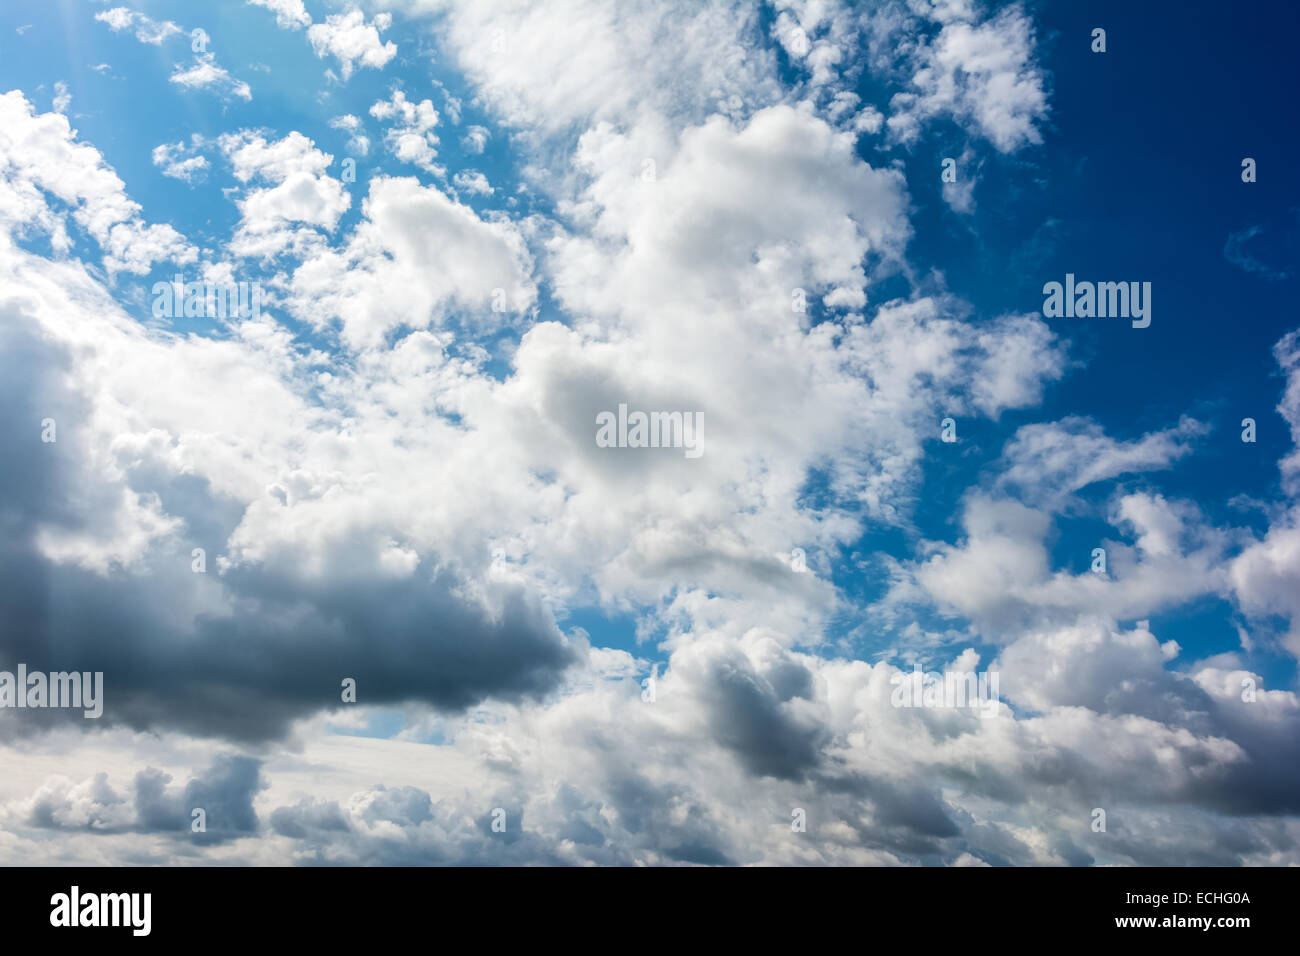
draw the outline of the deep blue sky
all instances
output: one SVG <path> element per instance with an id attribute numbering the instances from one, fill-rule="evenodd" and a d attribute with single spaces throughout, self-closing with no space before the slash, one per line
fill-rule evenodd
<path id="1" fill-rule="evenodd" d="M 1175 468 L 1125 483 L 1195 500 L 1215 524 L 1264 528 L 1262 514 L 1228 506 L 1236 495 L 1271 501 L 1278 496 L 1278 461 L 1292 445 L 1289 430 L 1275 409 L 1283 386 L 1271 346 L 1296 324 L 1295 273 L 1300 249 L 1300 192 L 1291 163 L 1300 150 L 1300 132 L 1291 117 L 1300 80 L 1300 61 L 1294 54 L 1300 7 L 1274 3 L 1265 14 L 1207 3 L 1180 5 L 1176 16 L 1167 4 L 1045 2 L 1029 5 L 1039 29 L 1040 62 L 1050 72 L 1051 112 L 1041 144 L 1005 158 L 986 145 L 976 148 L 983 172 L 972 220 L 952 212 L 941 199 L 939 179 L 912 173 L 960 152 L 965 138 L 957 126 L 928 138 L 906 159 L 918 233 L 909 251 L 943 271 L 950 289 L 988 316 L 1041 309 L 1043 284 L 1073 272 L 1077 279 L 1152 281 L 1154 318 L 1148 329 L 1132 329 L 1126 320 L 1054 319 L 1054 328 L 1072 340 L 1071 356 L 1077 363 L 1036 408 L 961 426 L 978 450 L 953 467 L 935 465 L 928 477 L 918 524 L 926 536 L 952 540 L 958 501 L 982 466 L 995 459 L 1014 426 L 1080 414 L 1096 419 L 1114 438 L 1129 440 L 1173 425 L 1186 413 L 1215 429 Z M 1192 653 L 1235 650 L 1238 643 L 1227 604 L 1215 601 L 1152 621 L 1160 639 L 1174 638 Z M 1087 521 L 1066 522 L 1054 554 L 1061 569 L 1086 570 L 1097 529 Z M 1224 256 L 1229 236 L 1259 227 L 1243 248 L 1282 279 L 1247 271 Z M 1285 657 L 1267 659 L 1269 677 L 1290 684 L 1295 669 Z M 1247 416 L 1259 423 L 1257 444 L 1242 444 L 1240 422 Z M 1107 52 L 1090 50 L 1092 28 L 1107 29 Z M 1242 158 L 1257 160 L 1257 182 L 1242 183 Z"/>

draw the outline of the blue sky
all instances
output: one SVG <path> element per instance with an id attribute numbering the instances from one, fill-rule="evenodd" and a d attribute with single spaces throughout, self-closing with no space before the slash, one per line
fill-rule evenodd
<path id="1" fill-rule="evenodd" d="M 1300 651 L 1300 347 L 1293 333 L 1300 201 L 1287 161 L 1300 147 L 1287 110 L 1300 12 L 1278 2 L 1266 17 L 1202 13 L 1167 4 L 891 0 L 879 3 L 547 3 L 62 0 L 0 9 L 0 318 L 5 323 L 7 587 L 1 665 L 105 671 L 105 719 L 12 718 L 0 744 L 21 769 L 0 796 L 5 855 L 42 840 L 55 860 L 117 862 L 140 835 L 145 859 L 239 862 L 858 863 L 1280 863 L 1300 859 L 1297 662 Z M 913 666 L 1001 675 L 1001 711 L 913 712 L 890 702 L 890 677 Z M 593 415 L 618 406 L 703 414 L 705 453 L 596 445 Z M 228 319 L 153 315 L 154 287 L 178 273 L 213 284 L 256 283 L 268 296 L 261 314 Z M 1152 322 L 1045 315 L 1044 283 L 1150 282 Z M 210 840 L 186 835 L 188 794 L 217 790 L 231 811 Z M 499 841 L 480 823 L 504 805 L 522 837 Z M 809 807 L 816 826 L 790 831 L 791 807 Z M 57 420 L 59 441 L 41 443 L 30 425 Z M 1115 820 L 1109 835 L 1089 827 L 1098 805 Z M 358 679 L 357 704 L 337 700 L 346 676 Z"/>

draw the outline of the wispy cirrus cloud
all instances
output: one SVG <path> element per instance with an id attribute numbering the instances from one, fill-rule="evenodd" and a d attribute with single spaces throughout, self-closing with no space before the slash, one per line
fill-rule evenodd
<path id="1" fill-rule="evenodd" d="M 177 64 L 168 81 L 187 90 L 205 90 L 213 92 L 223 97 L 232 97 L 247 101 L 252 99 L 251 89 L 247 83 L 231 76 L 228 71 L 217 63 L 214 55 L 210 53 L 198 53 L 189 66 Z"/>
<path id="2" fill-rule="evenodd" d="M 115 7 L 95 14 L 95 20 L 107 24 L 113 32 L 132 30 L 140 42 L 157 46 L 170 37 L 184 32 L 180 26 L 171 20 L 157 21 L 144 14 L 126 7 Z"/>

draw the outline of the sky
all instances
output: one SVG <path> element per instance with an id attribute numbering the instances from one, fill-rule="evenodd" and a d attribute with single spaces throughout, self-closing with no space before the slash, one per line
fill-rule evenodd
<path id="1" fill-rule="evenodd" d="M 1300 242 L 1299 132 L 1289 118 L 1300 10 L 1281 2 L 1256 15 L 1121 2 L 592 0 L 129 0 L 14 0 L 0 7 L 0 820 L 0 863 L 115 865 L 1283 865 L 1300 863 L 1300 339 L 1294 304 Z M 23 672 L 102 674 L 99 716 L 13 690 Z M 1109 284 L 1116 314 L 1057 314 L 1050 284 Z M 661 448 L 599 426 L 621 409 L 662 418 Z M 979 701 L 944 701 L 915 672 L 971 676 Z M 193 307 L 237 291 L 242 310 Z"/>

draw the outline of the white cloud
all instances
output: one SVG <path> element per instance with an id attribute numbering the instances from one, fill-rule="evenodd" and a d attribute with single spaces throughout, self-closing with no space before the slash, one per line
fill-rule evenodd
<path id="1" fill-rule="evenodd" d="M 346 114 L 330 119 L 330 128 L 341 129 L 349 133 L 347 147 L 349 151 L 361 156 L 368 155 L 371 140 L 364 134 L 362 122 L 359 117 L 351 114 Z"/>
<path id="2" fill-rule="evenodd" d="M 378 101 L 371 106 L 370 115 L 381 121 L 387 121 L 391 124 L 385 134 L 385 142 L 390 152 L 402 161 L 413 164 L 428 172 L 441 176 L 446 172 L 434 159 L 437 155 L 436 147 L 439 141 L 433 130 L 439 124 L 439 115 L 428 98 L 416 103 L 408 100 L 403 91 L 395 90 L 389 100 Z"/>
<path id="3" fill-rule="evenodd" d="M 1292 499 L 1287 507 L 1276 512 L 1262 540 L 1254 541 L 1231 563 L 1230 574 L 1234 591 L 1243 609 L 1252 616 L 1283 615 L 1289 624 L 1282 643 L 1287 652 L 1300 660 L 1300 507 L 1294 500 L 1300 493 L 1300 331 L 1291 331 L 1275 344 L 1273 353 L 1286 378 L 1283 396 L 1276 409 L 1290 426 L 1294 447 L 1280 463 L 1283 486 Z"/>
<path id="4" fill-rule="evenodd" d="M 267 9 L 275 13 L 277 26 L 286 29 L 300 29 L 311 26 L 312 20 L 304 5 L 302 0 L 246 0 L 249 4 Z"/>
<path id="5" fill-rule="evenodd" d="M 207 172 L 209 165 L 208 159 L 199 152 L 206 143 L 199 134 L 193 134 L 189 145 L 183 140 L 173 143 L 161 144 L 153 149 L 152 156 L 153 164 L 162 170 L 163 175 L 190 183 L 201 181 Z"/>
<path id="6" fill-rule="evenodd" d="M 484 221 L 467 207 L 454 202 L 435 188 L 421 186 L 415 179 L 378 177 L 371 180 L 369 195 L 363 206 L 364 219 L 339 251 L 325 251 L 301 265 L 292 278 L 292 309 L 317 326 L 335 320 L 341 322 L 344 342 L 353 348 L 375 347 L 389 330 L 404 324 L 420 329 L 440 318 L 453 305 L 490 315 L 494 288 L 506 290 L 512 311 L 528 307 L 535 297 L 526 248 L 516 228 L 509 223 Z"/>
<path id="7" fill-rule="evenodd" d="M 993 18 L 978 23 L 953 5 L 941 11 L 942 27 L 934 39 L 922 42 L 908 60 L 912 68 L 911 90 L 894 95 L 887 124 L 891 137 L 908 145 L 918 138 L 921 124 L 937 116 L 948 116 L 994 144 L 1003 153 L 1042 142 L 1038 125 L 1047 115 L 1046 81 L 1034 58 L 1034 31 L 1032 22 L 1019 5 L 1008 6 Z"/>
<path id="8" fill-rule="evenodd" d="M 467 152 L 473 154 L 481 154 L 484 150 L 489 137 L 488 131 L 482 126 L 474 125 L 469 127 L 461 142 L 462 148 Z"/>
<path id="9" fill-rule="evenodd" d="M 483 173 L 472 170 L 463 170 L 456 173 L 453 178 L 453 182 L 456 188 L 473 195 L 492 195 L 494 190 Z"/>
<path id="10" fill-rule="evenodd" d="M 1270 791 L 1294 785 L 1295 767 L 1284 759 L 1288 737 L 1300 729 L 1300 703 L 1292 691 L 1261 691 L 1257 703 L 1244 705 L 1238 695 L 1245 672 L 1200 667 L 1189 677 L 1164 671 L 1150 634 L 1093 626 L 1065 631 L 1007 649 L 1001 664 L 1003 701 L 1029 688 L 1037 716 L 1002 707 L 997 717 L 891 706 L 893 667 L 788 653 L 759 636 L 730 640 L 703 634 L 658 677 L 654 703 L 645 703 L 637 679 L 647 669 L 622 652 L 606 651 L 552 703 L 488 708 L 454 719 L 408 710 L 416 725 L 404 741 L 308 735 L 300 754 L 267 758 L 261 769 L 268 783 L 254 805 L 269 835 L 240 846 L 240 857 L 258 862 L 652 864 L 884 864 L 933 860 L 964 864 L 1171 864 L 1190 852 L 1221 864 L 1295 861 L 1296 833 L 1276 828 Z M 37 807 L 53 818 L 40 835 L 50 841 L 58 828 L 121 826 L 139 817 L 124 797 L 130 766 L 144 760 L 181 771 L 196 745 L 174 736 L 160 744 L 118 733 L 64 748 L 58 772 L 86 782 L 55 778 L 32 788 L 8 782 L 4 816 L 25 841 Z M 508 826 L 520 839 L 495 839 L 489 826 L 493 807 L 506 808 Z M 133 840 L 137 850 L 164 860 L 173 849 L 142 834 Z M 1091 807 L 1106 806 L 1110 824 L 1104 839 L 1091 834 Z M 805 809 L 809 832 L 792 832 L 793 807 Z M 76 844 L 81 856 L 114 839 L 108 835 Z M 415 742 L 433 732 L 445 741 L 436 747 Z M 1238 837 L 1225 845 L 1220 829 L 1230 825 Z M 1233 787 L 1245 772 L 1258 786 Z M 1069 681 L 1065 662 L 1081 679 Z"/>
<path id="11" fill-rule="evenodd" d="M 242 217 L 230 247 L 236 255 L 248 257 L 268 257 L 278 255 L 290 248 L 314 247 L 319 240 L 315 230 L 334 231 L 341 215 L 351 206 L 351 197 L 341 182 L 326 173 L 335 158 L 315 147 L 314 142 L 296 131 L 278 140 L 268 141 L 262 133 L 245 130 L 220 136 L 218 144 L 231 163 L 234 176 L 245 185 L 256 180 L 271 184 L 250 189 L 237 201 Z"/>
<path id="12" fill-rule="evenodd" d="M 56 251 L 66 251 L 69 243 L 64 224 L 65 214 L 48 202 L 52 198 L 65 206 L 73 221 L 94 238 L 101 248 L 105 270 L 146 273 L 154 262 L 172 260 L 183 263 L 194 260 L 197 252 L 173 227 L 163 224 L 148 224 L 140 217 L 140 206 L 126 196 L 123 183 L 93 147 L 79 142 L 65 117 L 57 113 L 37 114 L 21 92 L 13 91 L 0 97 L 0 224 L 33 223 L 51 235 Z"/>
<path id="13" fill-rule="evenodd" d="M 971 493 L 964 504 L 961 520 L 964 538 L 957 546 L 937 542 L 928 547 L 932 554 L 909 570 L 929 601 L 945 613 L 970 619 L 987 641 L 1004 642 L 1037 626 L 1061 626 L 1089 614 L 1117 620 L 1138 620 L 1204 595 L 1227 592 L 1225 559 L 1230 537 L 1208 526 L 1194 505 L 1145 493 L 1120 494 L 1113 502 L 1108 521 L 1135 541 L 1132 545 L 1111 538 L 1096 542 L 1106 550 L 1107 574 L 1091 571 L 1091 548 L 1080 554 L 1067 569 L 1053 569 L 1047 544 L 1053 521 L 1050 514 L 1011 500 Z M 899 597 L 909 594 L 906 587 L 895 586 Z"/>
<path id="14" fill-rule="evenodd" d="M 1072 416 L 1053 423 L 1027 425 L 1020 428 L 1003 451 L 1004 468 L 998 480 L 1000 489 L 1014 489 L 1024 500 L 1058 506 L 1065 497 L 1090 485 L 1126 474 L 1164 469 L 1191 453 L 1194 441 L 1208 433 L 1208 426 L 1185 416 L 1174 426 L 1163 431 L 1151 433 L 1131 442 L 1118 441 L 1108 436 L 1098 424 L 1080 416 Z"/>
<path id="15" fill-rule="evenodd" d="M 177 24 L 171 21 L 156 21 L 141 13 L 125 7 L 116 7 L 96 14 L 94 19 L 107 24 L 113 32 L 120 32 L 134 27 L 136 37 L 140 42 L 158 46 L 169 37 L 184 32 Z"/>
<path id="16" fill-rule="evenodd" d="M 251 89 L 247 83 L 234 78 L 222 67 L 216 63 L 214 55 L 210 53 L 195 54 L 194 63 L 188 69 L 177 65 L 169 78 L 170 82 L 188 89 L 209 89 L 223 96 L 233 96 L 247 101 L 251 99 Z"/>
<path id="17" fill-rule="evenodd" d="M 238 133 L 225 134 L 217 141 L 230 160 L 234 176 L 245 184 L 257 178 L 280 184 L 292 175 L 302 173 L 320 175 L 330 166 L 333 157 L 315 148 L 314 142 L 296 131 L 278 140 L 268 141 L 263 134 L 245 130 Z"/>
<path id="18" fill-rule="evenodd" d="M 344 82 L 348 79 L 357 66 L 381 69 L 396 55 L 397 48 L 394 42 L 381 42 L 379 35 L 390 27 L 392 20 L 391 13 L 378 13 L 369 24 L 365 23 L 364 14 L 357 9 L 343 14 L 330 14 L 323 23 L 316 23 L 308 28 L 307 37 L 317 56 L 323 58 L 329 54 L 339 61 Z"/>
<path id="19" fill-rule="evenodd" d="M 600 0 L 567 0 L 542 7 L 523 0 L 477 0 L 448 4 L 432 24 L 487 103 L 507 124 L 554 133 L 643 110 L 699 121 L 718 110 L 735 118 L 780 99 L 774 56 L 750 42 L 757 32 L 758 10 L 747 4 L 686 2 L 613 6 Z M 429 12 L 420 0 L 408 0 L 403 5 L 413 15 Z"/>
<path id="20" fill-rule="evenodd" d="M 779 0 L 775 5 L 779 11 L 771 27 L 772 34 L 793 64 L 809 73 L 808 83 L 813 94 L 822 88 L 838 91 L 845 74 L 853 75 L 853 64 L 859 60 L 859 47 L 862 23 L 871 14 L 851 3 L 829 2 L 822 0 Z"/>
<path id="21" fill-rule="evenodd" d="M 68 91 L 67 85 L 61 81 L 56 81 L 55 86 L 55 95 L 53 99 L 53 108 L 56 112 L 65 113 L 72 100 L 72 96 Z"/>
<path id="22" fill-rule="evenodd" d="M 1285 390 L 1277 409 L 1290 428 L 1293 448 L 1280 464 L 1284 484 L 1288 493 L 1294 496 L 1300 496 L 1300 329 L 1287 334 L 1274 346 L 1273 355 L 1286 376 Z"/>

